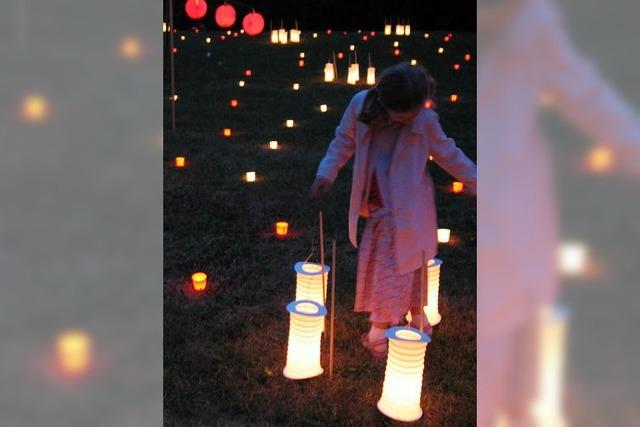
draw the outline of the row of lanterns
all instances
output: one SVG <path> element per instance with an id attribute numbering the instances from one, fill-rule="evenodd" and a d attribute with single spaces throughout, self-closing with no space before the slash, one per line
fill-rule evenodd
<path id="1" fill-rule="evenodd" d="M 237 15 L 235 9 L 232 5 L 225 3 L 217 7 L 214 16 L 215 21 L 218 26 L 222 28 L 230 28 L 235 24 Z M 243 17 L 242 26 L 246 34 L 250 36 L 255 36 L 260 34 L 264 30 L 265 22 L 263 16 L 259 13 L 252 11 Z M 187 0 L 185 7 L 185 11 L 189 18 L 196 20 L 202 19 L 206 14 L 208 7 L 205 0 Z"/>

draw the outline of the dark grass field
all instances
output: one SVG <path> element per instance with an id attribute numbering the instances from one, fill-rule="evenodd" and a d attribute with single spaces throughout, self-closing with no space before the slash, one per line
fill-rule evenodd
<path id="1" fill-rule="evenodd" d="M 357 33 L 312 36 L 305 32 L 299 45 L 270 45 L 267 33 L 255 39 L 229 37 L 221 42 L 219 33 L 185 33 L 185 42 L 176 37 L 177 131 L 171 132 L 168 59 L 165 55 L 164 210 L 164 415 L 167 426 L 252 425 L 394 425 L 376 410 L 384 375 L 384 362 L 375 362 L 359 342 L 359 335 L 368 329 L 367 315 L 352 312 L 357 253 L 347 239 L 347 214 L 351 175 L 350 162 L 342 171 L 329 198 L 318 205 L 307 201 L 308 190 L 342 113 L 353 93 L 366 87 L 345 85 L 349 44 L 357 46 L 362 76 L 369 52 L 378 71 L 401 60 L 418 59 L 438 80 L 437 108 L 443 128 L 471 158 L 475 160 L 475 34 L 456 33 L 450 43 L 443 43 L 444 32 L 430 32 L 429 40 L 416 30 L 411 37 L 386 37 L 379 33 L 365 43 Z M 443 317 L 427 350 L 422 397 L 424 416 L 418 425 L 459 426 L 475 425 L 476 401 L 475 305 L 476 297 L 476 221 L 475 198 L 447 193 L 452 178 L 433 163 L 428 166 L 436 184 L 439 224 L 453 229 L 455 243 L 442 247 L 439 256 L 443 261 L 440 308 Z M 332 238 L 338 240 L 334 381 L 328 379 L 328 339 L 322 339 L 324 375 L 308 381 L 293 382 L 283 378 L 289 321 L 285 307 L 295 296 L 294 264 L 315 252 L 311 259 L 318 262 L 317 214 L 320 206 L 324 210 L 328 253 Z M 332 51 L 344 51 L 346 60 L 338 61 L 340 84 L 323 83 L 322 70 Z M 200 270 L 209 274 L 209 289 L 200 296 L 189 290 L 190 274 Z M 287 220 L 294 236 L 280 241 L 272 235 L 275 221 Z M 187 157 L 187 168 L 175 169 L 172 160 L 179 155 Z M 250 185 L 243 180 L 245 171 L 257 171 L 258 181 Z M 402 56 L 392 57 L 392 41 L 399 40 Z M 279 140 L 280 150 L 268 151 L 268 140 Z M 447 100 L 450 93 L 459 93 L 459 101 L 453 105 Z M 231 139 L 221 136 L 225 126 L 234 129 Z M 300 51 L 306 54 L 304 69 L 297 66 Z M 284 128 L 287 117 L 296 120 L 296 128 Z M 231 97 L 240 100 L 237 110 L 229 107 Z M 329 112 L 320 113 L 319 104 L 328 104 Z M 463 64 L 460 72 L 453 72 L 453 63 Z M 292 91 L 293 82 L 301 83 L 300 91 Z M 244 69 L 252 69 L 253 77 L 244 77 Z M 470 62 L 463 61 L 466 52 L 474 55 Z M 440 45 L 446 48 L 443 55 L 435 52 Z M 244 88 L 237 87 L 239 79 L 247 81 Z M 214 38 L 210 46 L 204 42 L 207 36 Z"/>

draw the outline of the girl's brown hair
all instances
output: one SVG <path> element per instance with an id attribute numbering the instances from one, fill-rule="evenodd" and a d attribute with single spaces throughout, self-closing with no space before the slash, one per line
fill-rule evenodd
<path id="1" fill-rule="evenodd" d="M 388 68 L 383 72 L 377 85 L 370 89 L 365 98 L 358 120 L 368 125 L 385 122 L 389 119 L 388 111 L 399 112 L 409 111 L 424 103 L 427 99 L 432 98 L 435 93 L 436 83 L 427 70 L 422 67 L 401 63 Z"/>

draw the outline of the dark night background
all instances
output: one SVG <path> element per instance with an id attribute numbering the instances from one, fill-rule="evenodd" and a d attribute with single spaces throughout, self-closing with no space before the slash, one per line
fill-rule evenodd
<path id="1" fill-rule="evenodd" d="M 398 19 L 409 20 L 414 30 L 476 31 L 476 0 L 400 0 L 378 1 L 356 0 L 318 0 L 314 1 L 286 0 L 255 0 L 247 2 L 226 1 L 236 7 L 237 19 L 234 29 L 240 29 L 242 18 L 253 8 L 264 16 L 267 30 L 271 21 L 275 29 L 283 19 L 285 28 L 292 28 L 296 19 L 301 30 L 306 31 L 321 31 L 330 28 L 337 30 L 382 30 L 386 18 L 393 18 L 394 25 Z M 174 0 L 174 18 L 176 29 L 187 29 L 199 23 L 211 30 L 219 29 L 213 19 L 215 9 L 224 2 L 220 0 L 207 0 L 208 8 L 206 16 L 198 21 L 192 21 L 186 15 L 184 8 L 186 0 Z M 165 21 L 168 21 L 168 1 L 165 0 Z"/>

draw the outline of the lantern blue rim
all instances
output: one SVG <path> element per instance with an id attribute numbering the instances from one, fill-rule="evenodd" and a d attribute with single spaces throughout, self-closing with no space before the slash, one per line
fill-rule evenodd
<path id="1" fill-rule="evenodd" d="M 427 263 L 427 267 L 433 267 L 444 264 L 443 263 L 443 261 L 441 259 L 437 258 L 433 258 L 433 264 L 429 265 L 428 261 Z"/>
<path id="2" fill-rule="evenodd" d="M 289 313 L 301 315 L 311 317 L 322 317 L 326 316 L 327 312 L 327 308 L 322 305 L 314 301 L 310 300 L 297 300 L 290 302 L 287 306 L 287 310 Z M 303 303 L 307 304 L 311 304 L 317 307 L 318 312 L 314 313 L 310 313 L 306 312 L 298 311 L 298 305 L 303 304 Z"/>
<path id="3" fill-rule="evenodd" d="M 387 338 L 397 340 L 409 342 L 422 342 L 427 344 L 431 342 L 431 338 L 426 334 L 417 329 L 409 327 L 398 326 L 387 329 L 385 335 Z M 418 334 L 421 338 L 418 340 L 414 340 L 402 338 L 397 336 L 396 333 L 402 330 L 406 330 Z"/>
<path id="4" fill-rule="evenodd" d="M 297 263 L 296 263 L 294 267 L 297 273 L 309 276 L 314 276 L 319 275 L 323 273 L 327 273 L 330 271 L 330 267 L 326 266 L 327 265 L 322 266 L 322 270 L 317 272 L 308 272 L 303 270 L 303 265 L 308 264 L 319 265 L 321 264 L 311 263 L 302 261 Z"/>

